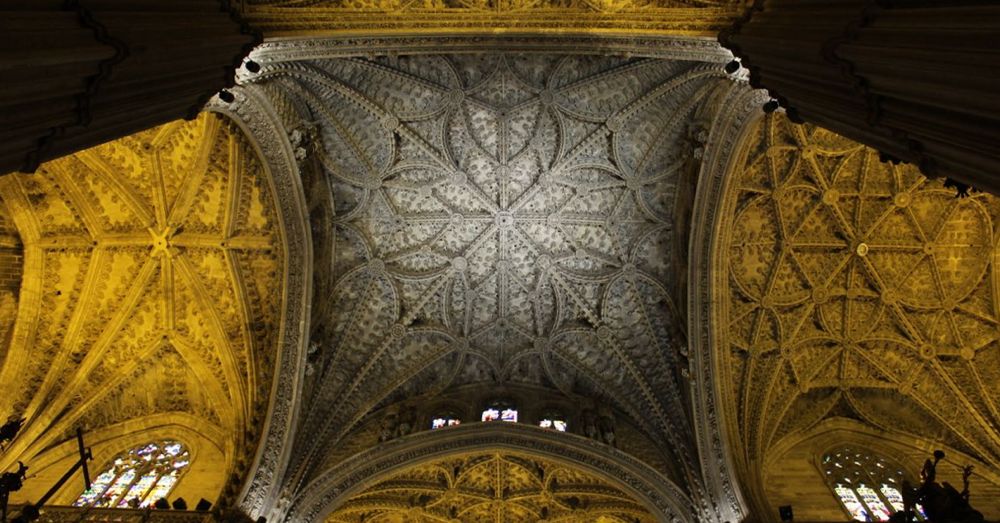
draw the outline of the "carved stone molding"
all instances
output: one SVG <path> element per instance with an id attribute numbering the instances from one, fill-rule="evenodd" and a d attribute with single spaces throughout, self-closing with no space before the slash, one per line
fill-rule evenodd
<path id="1" fill-rule="evenodd" d="M 496 422 L 460 426 L 442 430 L 421 433 L 389 442 L 353 457 L 335 468 L 324 472 L 312 482 L 293 500 L 289 501 L 285 512 L 279 515 L 278 521 L 319 522 L 348 499 L 383 478 L 401 469 L 450 456 L 483 450 L 508 450 L 565 464 L 598 474 L 642 503 L 660 522 L 695 522 L 696 512 L 692 502 L 677 486 L 644 464 L 628 455 L 602 444 L 577 436 L 549 431 L 530 426 Z"/>
<path id="2" fill-rule="evenodd" d="M 408 55 L 494 51 L 502 52 L 586 54 L 657 58 L 714 63 L 724 63 L 732 59 L 732 54 L 711 38 L 684 36 L 615 36 L 581 35 L 550 36 L 540 35 L 428 35 L 370 36 L 335 36 L 320 38 L 293 38 L 268 40 L 254 49 L 249 57 L 260 62 L 277 62 L 352 57 L 369 57 L 383 55 Z M 246 81 L 251 76 L 241 69 L 239 80 Z"/>
<path id="3" fill-rule="evenodd" d="M 292 450 L 291 442 L 295 434 L 308 336 L 309 311 L 312 292 L 312 247 L 304 196 L 292 147 L 278 117 L 265 96 L 255 86 L 242 86 L 231 90 L 236 100 L 228 104 L 214 96 L 205 109 L 225 114 L 233 119 L 247 134 L 265 162 L 268 180 L 275 195 L 285 250 L 284 290 L 275 379 L 263 437 L 260 441 L 250 478 L 245 482 L 240 498 L 243 508 L 254 517 L 264 515 L 273 503 L 279 483 Z"/>
<path id="4" fill-rule="evenodd" d="M 739 521 L 749 514 L 734 472 L 728 439 L 724 431 L 725 423 L 718 387 L 720 369 L 715 345 L 716 336 L 712 314 L 715 296 L 712 281 L 718 262 L 714 256 L 718 227 L 722 220 L 722 202 L 735 165 L 739 158 L 735 153 L 750 124 L 764 113 L 759 109 L 768 98 L 766 92 L 752 89 L 744 83 L 734 84 L 722 104 L 725 109 L 713 124 L 706 147 L 706 155 L 700 174 L 692 220 L 689 286 L 689 344 L 692 352 L 694 427 L 699 448 L 701 468 L 707 487 L 713 490 L 717 504 L 714 515 L 720 521 Z"/>
<path id="5" fill-rule="evenodd" d="M 327 36 L 333 34 L 457 34 L 511 32 L 544 34 L 597 33 L 624 35 L 690 35 L 713 36 L 741 12 L 744 3 L 739 0 L 675 1 L 593 0 L 488 0 L 484 1 L 422 0 L 327 1 L 269 0 L 246 2 L 243 11 L 246 18 L 252 25 L 263 30 L 267 37 L 304 36 Z"/>

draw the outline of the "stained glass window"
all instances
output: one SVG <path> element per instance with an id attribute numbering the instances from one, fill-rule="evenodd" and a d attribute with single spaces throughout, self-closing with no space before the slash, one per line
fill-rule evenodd
<path id="1" fill-rule="evenodd" d="M 507 422 L 518 422 L 518 412 L 513 405 L 506 401 L 497 401 L 491 403 L 482 413 L 481 421 L 486 422 L 499 420 Z"/>
<path id="2" fill-rule="evenodd" d="M 511 408 L 506 408 L 501 411 L 500 420 L 508 422 L 517 422 L 518 418 L 518 410 Z"/>
<path id="3" fill-rule="evenodd" d="M 448 415 L 432 418 L 431 427 L 432 429 L 436 429 L 460 425 L 461 420 L 454 416 Z"/>
<path id="4" fill-rule="evenodd" d="M 499 409 L 489 408 L 484 410 L 482 414 L 481 421 L 485 422 L 492 421 L 499 419 L 500 413 Z"/>
<path id="5" fill-rule="evenodd" d="M 130 499 L 141 507 L 151 506 L 157 499 L 167 496 L 190 463 L 190 455 L 183 445 L 175 441 L 158 441 L 137 447 L 115 457 L 103 472 L 95 478 L 89 490 L 84 491 L 74 503 L 75 506 L 115 507 L 128 508 Z"/>
<path id="6" fill-rule="evenodd" d="M 900 489 L 905 476 L 901 467 L 884 458 L 857 449 L 843 448 L 827 454 L 822 458 L 821 467 L 826 478 L 839 502 L 854 521 L 887 521 L 891 514 L 904 508 L 902 496 Z M 917 506 L 917 519 L 924 520 L 921 507 Z"/>
<path id="7" fill-rule="evenodd" d="M 558 431 L 565 432 L 567 428 L 567 424 L 566 421 L 560 418 L 546 418 L 539 421 L 539 426 L 542 428 L 554 429 Z"/>

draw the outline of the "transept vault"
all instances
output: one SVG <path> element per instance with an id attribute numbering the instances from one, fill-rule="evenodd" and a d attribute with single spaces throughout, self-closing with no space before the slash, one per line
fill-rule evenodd
<path id="1" fill-rule="evenodd" d="M 0 176 L 0 403 L 27 423 L 0 455 L 4 471 L 23 460 L 35 474 L 13 501 L 36 500 L 75 459 L 75 429 L 84 429 L 97 469 L 149 442 L 182 445 L 188 459 L 170 496 L 238 506 L 253 518 L 294 522 L 515 521 L 774 521 L 780 505 L 794 504 L 800 519 L 848 520 L 819 461 L 829 453 L 861 448 L 873 463 L 899 463 L 898 477 L 914 479 L 929 448 L 945 448 L 951 458 L 940 474 L 956 474 L 961 463 L 975 463 L 974 494 L 1000 499 L 997 370 L 1000 299 L 994 265 L 1000 200 L 982 193 L 963 200 L 909 168 L 880 163 L 875 152 L 828 132 L 759 109 L 768 97 L 722 69 L 731 56 L 703 35 L 732 13 L 734 2 L 585 2 L 363 2 L 244 2 L 243 13 L 273 31 L 237 72 L 237 85 L 192 121 L 174 122 L 43 164 L 37 173 Z M 551 35 L 573 16 L 607 21 L 607 33 Z M 474 32 L 503 22 L 529 34 L 485 37 Z M 53 501 L 71 505 L 82 489 L 71 482 Z M 395 34 L 431 10 L 425 30 Z M 675 25 L 642 26 L 668 10 Z M 997 502 L 982 501 L 988 519 L 1000 515 Z"/>
<path id="2" fill-rule="evenodd" d="M 66 444 L 78 426 L 86 427 L 97 461 L 105 460 L 146 438 L 172 437 L 184 441 L 195 457 L 198 480 L 180 492 L 235 495 L 239 484 L 228 477 L 247 473 L 269 398 L 280 309 L 280 283 L 285 261 L 271 188 L 254 149 L 235 126 L 217 115 L 204 114 L 194 121 L 169 124 L 45 164 L 37 173 L 0 178 L 0 195 L 23 244 L 24 268 L 15 323 L 5 347 L 2 374 L 4 411 L 17 413 L 29 420 L 1 457 L 5 468 L 19 460 L 33 464 L 38 491 L 22 493 L 35 498 L 74 461 L 75 446 Z M 79 492 L 66 494 L 61 501 L 70 503 Z"/>

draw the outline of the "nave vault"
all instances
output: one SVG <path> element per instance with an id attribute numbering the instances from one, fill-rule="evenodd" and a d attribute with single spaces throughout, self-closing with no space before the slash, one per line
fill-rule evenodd
<path id="1" fill-rule="evenodd" d="M 996 429 L 1000 315 L 995 259 L 1000 201 L 984 193 L 961 199 L 910 167 L 881 163 L 875 152 L 818 128 L 759 110 L 767 97 L 722 70 L 728 54 L 703 40 L 677 37 L 660 51 L 637 45 L 631 53 L 572 48 L 557 38 L 522 43 L 514 37 L 486 46 L 404 52 L 377 41 L 369 52 L 341 51 L 323 39 L 273 41 L 253 51 L 259 71 L 240 70 L 233 103 L 215 98 L 195 120 L 175 122 L 43 164 L 37 173 L 0 176 L 0 288 L 3 412 L 26 418 L 26 425 L 0 456 L 5 468 L 24 460 L 35 473 L 14 501 L 35 500 L 75 459 L 75 429 L 84 428 L 98 471 L 126 451 L 152 441 L 181 442 L 190 456 L 169 496 L 238 506 L 270 521 L 723 521 L 775 519 L 779 505 L 793 504 L 800 520 L 847 521 L 820 460 L 844 445 L 895 460 L 903 477 L 915 478 L 929 448 L 947 449 L 946 476 L 974 462 L 974 502 L 990 519 L 1000 513 L 1000 437 Z M 57 504 L 73 504 L 82 490 L 73 482 L 57 494 Z M 517 422 L 481 421 L 490 409 L 515 415 Z"/>

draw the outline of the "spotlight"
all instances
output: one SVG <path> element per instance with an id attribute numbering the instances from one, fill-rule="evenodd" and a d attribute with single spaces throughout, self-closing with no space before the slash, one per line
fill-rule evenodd
<path id="1" fill-rule="evenodd" d="M 252 60 L 247 60 L 244 65 L 246 69 L 252 73 L 258 73 L 261 69 L 260 65 L 256 62 Z"/>
<path id="2" fill-rule="evenodd" d="M 224 89 L 219 92 L 218 96 L 221 100 L 227 103 L 231 103 L 235 101 L 235 97 L 232 93 Z"/>
<path id="3" fill-rule="evenodd" d="M 183 498 L 179 497 L 180 498 L 175 499 L 172 504 L 172 508 L 176 510 L 187 510 L 187 503 Z"/>
<path id="4" fill-rule="evenodd" d="M 768 114 L 771 114 L 779 108 L 779 103 L 775 100 L 771 100 L 763 105 L 763 111 Z"/>
<path id="5" fill-rule="evenodd" d="M 170 505 L 167 499 L 161 497 L 156 500 L 154 504 L 154 508 L 163 510 L 170 509 Z"/>
<path id="6" fill-rule="evenodd" d="M 211 509 L 212 503 L 202 497 L 197 504 L 194 510 L 201 512 L 206 512 Z"/>
<path id="7" fill-rule="evenodd" d="M 725 65 L 724 70 L 727 74 L 733 74 L 737 72 L 741 67 L 740 61 L 733 60 Z"/>

